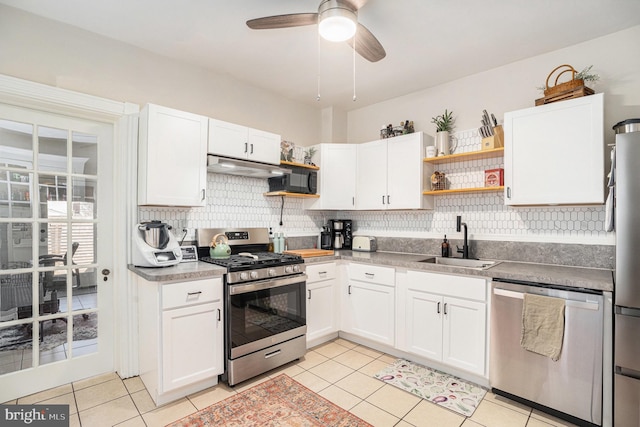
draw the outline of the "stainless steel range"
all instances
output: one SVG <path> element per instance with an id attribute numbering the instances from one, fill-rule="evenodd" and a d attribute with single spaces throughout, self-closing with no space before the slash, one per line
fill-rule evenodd
<path id="1" fill-rule="evenodd" d="M 300 256 L 267 252 L 269 240 L 268 230 L 264 228 L 248 228 L 244 229 L 196 229 L 199 260 L 226 267 L 224 297 L 226 377 L 229 385 L 234 385 L 303 356 L 306 352 L 306 315 L 305 296 L 306 278 L 304 261 Z M 220 233 L 225 235 L 232 252 L 228 259 L 211 258 L 209 252 L 211 240 Z"/>

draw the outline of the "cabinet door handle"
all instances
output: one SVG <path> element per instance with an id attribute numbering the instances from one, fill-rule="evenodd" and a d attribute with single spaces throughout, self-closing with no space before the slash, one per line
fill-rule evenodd
<path id="1" fill-rule="evenodd" d="M 387 195 L 387 203 L 389 206 L 390 202 L 390 195 Z"/>
<path id="2" fill-rule="evenodd" d="M 320 275 L 326 275 L 327 273 L 327 271 L 321 271 L 317 273 Z"/>
<path id="3" fill-rule="evenodd" d="M 187 295 L 189 296 L 193 296 L 197 295 L 202 294 L 202 291 L 196 291 L 192 292 L 188 292 Z"/>
<path id="4" fill-rule="evenodd" d="M 385 197 L 386 196 L 382 195 L 382 203 L 384 206 L 385 202 Z"/>
<path id="5" fill-rule="evenodd" d="M 447 315 L 447 304 L 449 303 L 444 303 L 444 314 Z"/>
<path id="6" fill-rule="evenodd" d="M 245 148 L 244 153 L 247 153 L 248 151 L 248 142 L 245 142 Z"/>
<path id="7" fill-rule="evenodd" d="M 509 187 L 507 187 L 507 198 L 510 199 L 511 197 L 511 188 Z"/>
<path id="8" fill-rule="evenodd" d="M 355 206 L 355 197 L 352 197 L 352 206 Z"/>
<path id="9" fill-rule="evenodd" d="M 374 278 L 375 274 L 373 273 L 369 273 L 365 272 L 365 276 L 367 276 L 369 278 Z"/>
<path id="10" fill-rule="evenodd" d="M 437 314 L 440 314 L 440 304 L 442 303 L 438 302 L 437 303 Z"/>
<path id="11" fill-rule="evenodd" d="M 311 290 L 308 290 L 308 300 L 311 300 Z"/>
<path id="12" fill-rule="evenodd" d="M 221 310 L 219 309 L 217 309 L 217 320 L 218 322 L 221 321 Z"/>
<path id="13" fill-rule="evenodd" d="M 251 150 L 250 149 L 250 154 L 253 154 L 254 152 L 254 144 L 252 144 L 254 143 L 250 144 Z"/>
<path id="14" fill-rule="evenodd" d="M 348 294 L 351 295 L 351 285 L 349 285 L 348 288 Z"/>
<path id="15" fill-rule="evenodd" d="M 206 197 L 206 191 L 207 190 L 203 189 L 201 190 L 202 194 L 201 200 L 204 201 Z"/>

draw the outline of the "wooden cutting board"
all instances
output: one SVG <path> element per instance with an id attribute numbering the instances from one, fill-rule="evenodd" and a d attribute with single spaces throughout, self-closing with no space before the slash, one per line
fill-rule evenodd
<path id="1" fill-rule="evenodd" d="M 306 249 L 288 250 L 283 252 L 289 254 L 298 255 L 303 258 L 323 256 L 330 256 L 334 255 L 334 250 L 329 250 L 310 248 L 312 249 Z"/>

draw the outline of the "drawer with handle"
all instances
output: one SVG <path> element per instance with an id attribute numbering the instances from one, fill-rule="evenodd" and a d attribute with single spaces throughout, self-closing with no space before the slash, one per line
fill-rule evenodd
<path id="1" fill-rule="evenodd" d="M 391 286 L 394 286 L 395 282 L 395 268 L 384 267 L 367 264 L 350 263 L 348 269 L 349 279 L 354 280 Z"/>
<path id="2" fill-rule="evenodd" d="M 209 279 L 174 283 L 163 285 L 162 290 L 162 309 L 169 309 L 210 302 L 221 301 L 223 291 L 221 278 Z"/>
<path id="3" fill-rule="evenodd" d="M 325 263 L 321 264 L 312 264 L 306 266 L 307 283 L 313 283 L 317 282 L 336 278 L 336 263 Z"/>

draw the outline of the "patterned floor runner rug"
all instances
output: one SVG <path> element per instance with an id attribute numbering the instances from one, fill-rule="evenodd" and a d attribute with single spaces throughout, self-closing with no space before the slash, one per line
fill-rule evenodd
<path id="1" fill-rule="evenodd" d="M 419 397 L 454 411 L 465 416 L 471 416 L 486 394 L 486 390 L 477 385 L 442 372 L 401 359 L 398 360 L 373 376 L 378 379 L 415 395 Z"/>
<path id="2" fill-rule="evenodd" d="M 228 398 L 169 425 L 169 427 L 219 426 L 232 427 L 272 427 L 289 426 L 312 427 L 330 426 L 343 427 L 373 427 L 354 415 L 337 406 L 293 380 L 285 374 L 274 378 Z"/>

